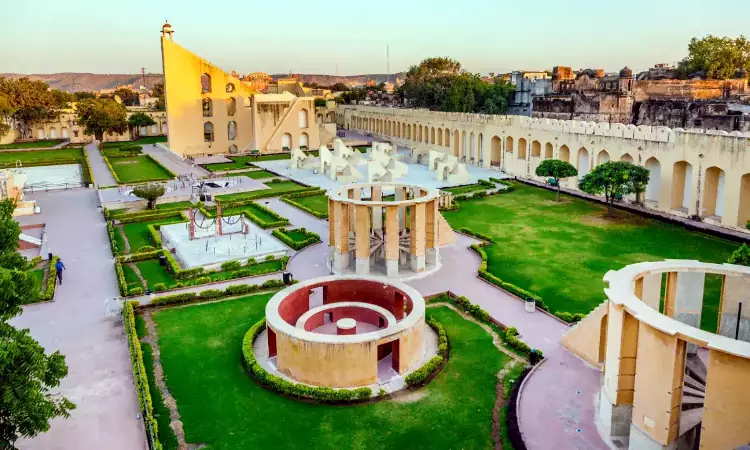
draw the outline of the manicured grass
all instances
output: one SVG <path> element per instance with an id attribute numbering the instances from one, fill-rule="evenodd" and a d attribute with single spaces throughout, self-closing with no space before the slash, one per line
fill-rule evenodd
<path id="1" fill-rule="evenodd" d="M 145 320 L 142 315 L 136 313 L 135 318 L 135 324 L 136 334 L 140 340 L 148 334 L 147 328 Z"/>
<path id="2" fill-rule="evenodd" d="M 165 267 L 161 266 L 158 259 L 154 259 L 150 260 L 146 260 L 135 263 L 144 279 L 146 280 L 148 289 L 153 291 L 155 284 L 161 283 L 165 284 L 168 288 L 173 287 L 177 282 L 173 275 L 167 271 Z"/>
<path id="3" fill-rule="evenodd" d="M 108 159 L 120 182 L 123 183 L 132 183 L 151 180 L 167 180 L 173 178 L 172 174 L 160 166 L 147 156 L 134 156 L 136 157 L 113 158 Z"/>
<path id="4" fill-rule="evenodd" d="M 241 341 L 248 328 L 263 316 L 270 294 L 222 302 L 161 311 L 154 315 L 159 335 L 160 355 L 169 390 L 175 396 L 188 443 L 206 443 L 212 450 L 257 448 L 290 449 L 491 449 L 493 444 L 491 432 L 492 410 L 496 396 L 497 373 L 508 359 L 493 346 L 490 336 L 479 327 L 446 308 L 430 308 L 427 313 L 442 323 L 450 339 L 451 349 L 450 359 L 441 373 L 409 401 L 388 401 L 347 407 L 310 404 L 283 397 L 260 387 L 244 371 L 239 361 Z"/>
<path id="5" fill-rule="evenodd" d="M 193 203 L 190 201 L 182 201 L 178 202 L 166 203 L 156 205 L 156 210 L 169 211 L 173 210 L 178 211 L 186 210 L 192 207 Z"/>
<path id="6" fill-rule="evenodd" d="M 488 258 L 488 271 L 504 280 L 541 296 L 552 310 L 587 313 L 605 299 L 603 277 L 608 270 L 617 270 L 631 263 L 669 259 L 696 259 L 701 261 L 719 263 L 724 262 L 738 245 L 729 241 L 689 230 L 679 226 L 619 211 L 615 220 L 606 217 L 606 207 L 587 201 L 565 196 L 562 203 L 555 203 L 555 192 L 516 183 L 513 191 L 480 199 L 461 202 L 459 211 L 442 213 L 454 229 L 464 227 L 494 237 L 496 243 L 485 248 Z M 708 280 L 701 327 L 713 331 L 716 327 L 718 302 L 721 285 L 714 280 Z"/>
<path id="7" fill-rule="evenodd" d="M 43 148 L 52 147 L 59 144 L 64 141 L 57 139 L 59 140 L 42 140 L 26 142 L 4 144 L 0 146 L 0 150 L 7 149 L 22 149 Z"/>
<path id="8" fill-rule="evenodd" d="M 106 142 L 101 146 L 105 149 L 110 148 L 116 148 L 120 147 L 124 145 L 128 145 L 132 144 L 143 145 L 153 144 L 161 142 L 167 142 L 167 136 L 148 136 L 139 138 L 133 141 L 128 141 Z"/>
<path id="9" fill-rule="evenodd" d="M 260 208 L 255 203 L 251 203 L 240 207 L 228 208 L 221 213 L 225 216 L 234 215 L 240 215 L 243 211 L 247 211 L 256 216 L 261 222 L 265 223 L 272 222 L 276 222 L 278 219 L 272 215 Z"/>
<path id="10" fill-rule="evenodd" d="M 320 195 L 300 197 L 296 197 L 291 200 L 314 211 L 318 212 L 327 216 L 328 212 L 328 197 L 325 193 Z"/>
<path id="11" fill-rule="evenodd" d="M 36 292 L 41 292 L 44 279 L 44 269 L 34 269 L 36 270 L 32 270 L 28 271 L 28 272 L 34 280 L 34 284 L 36 288 Z"/>
<path id="12" fill-rule="evenodd" d="M 234 162 L 228 163 L 218 163 L 205 165 L 206 169 L 212 172 L 239 169 L 248 167 L 247 163 L 251 163 L 261 161 L 266 161 L 290 159 L 290 153 L 281 153 L 279 154 L 273 154 L 261 155 L 257 157 L 251 156 L 232 156 L 227 158 Z"/>
<path id="13" fill-rule="evenodd" d="M 44 150 L 21 152 L 0 152 L 0 164 L 6 163 L 14 163 L 19 160 L 23 163 L 28 163 L 40 161 L 63 160 L 69 160 L 85 158 L 85 156 L 82 149 L 55 149 L 53 150 Z"/>
<path id="14" fill-rule="evenodd" d="M 294 241 L 302 241 L 306 239 L 311 235 L 309 234 L 296 229 L 294 230 L 286 230 L 285 229 L 284 234 L 291 238 Z"/>
<path id="15" fill-rule="evenodd" d="M 469 185 L 451 188 L 441 189 L 452 193 L 455 195 L 466 194 L 474 192 L 483 191 L 490 189 L 489 187 L 481 184 L 473 184 Z"/>
<path id="16" fill-rule="evenodd" d="M 143 286 L 141 281 L 137 274 L 133 268 L 130 264 L 123 264 L 122 266 L 123 272 L 128 289 L 129 290 L 133 288 L 138 288 L 136 287 L 142 288 Z"/>
<path id="17" fill-rule="evenodd" d="M 139 270 L 146 281 L 149 289 L 153 291 L 153 286 L 158 283 L 164 283 L 168 289 L 175 288 L 178 282 L 185 286 L 196 285 L 196 279 L 182 280 L 181 282 L 173 277 L 171 273 L 167 271 L 166 267 L 160 265 L 158 259 L 139 261 L 136 264 Z M 282 270 L 282 262 L 278 260 L 262 262 L 248 266 L 243 266 L 239 271 L 247 272 L 247 276 L 251 276 L 276 272 Z M 229 280 L 234 272 L 228 271 L 202 273 L 201 277 L 208 277 L 213 281 Z"/>
<path id="18" fill-rule="evenodd" d="M 128 151 L 121 151 L 122 145 L 115 147 L 106 147 L 102 149 L 103 155 L 109 157 L 116 157 L 114 158 L 121 157 L 130 156 L 132 152 Z M 140 147 L 137 151 L 133 151 L 132 155 L 141 155 L 142 153 Z"/>
<path id="19" fill-rule="evenodd" d="M 272 173 L 265 170 L 257 170 L 253 171 L 233 172 L 223 176 L 245 176 L 252 179 L 264 179 L 278 177 L 278 176 Z"/>
<path id="20" fill-rule="evenodd" d="M 164 450 L 178 450 L 178 445 L 177 438 L 170 425 L 171 421 L 169 409 L 165 405 L 163 397 L 155 382 L 153 350 L 150 344 L 145 343 L 141 343 L 144 364 L 148 381 L 153 407 L 153 411 L 157 424 L 159 440 L 162 444 Z M 137 318 L 140 316 L 136 316 L 136 327 L 137 325 Z"/>
<path id="21" fill-rule="evenodd" d="M 170 218 L 147 222 L 139 222 L 121 225 L 130 245 L 130 252 L 135 253 L 140 248 L 144 246 L 155 246 L 147 227 L 147 225 L 159 225 L 183 222 L 185 220 L 181 217 L 174 217 Z M 118 240 L 118 248 L 126 248 L 124 247 L 119 247 L 120 243 Z M 116 240 L 118 235 L 116 232 L 115 236 Z"/>
<path id="22" fill-rule="evenodd" d="M 220 200 L 228 201 L 229 200 L 237 200 L 245 198 L 255 198 L 261 191 L 265 194 L 277 193 L 287 193 L 299 190 L 306 189 L 306 187 L 295 182 L 291 181 L 283 181 L 276 183 L 265 183 L 268 189 L 245 192 L 242 192 L 231 194 L 220 195 L 216 197 Z"/>

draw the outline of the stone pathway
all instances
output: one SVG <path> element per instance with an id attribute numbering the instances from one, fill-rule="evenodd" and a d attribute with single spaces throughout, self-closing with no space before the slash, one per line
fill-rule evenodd
<path id="1" fill-rule="evenodd" d="M 90 143 L 83 148 L 94 176 L 96 186 L 112 186 L 117 185 L 117 183 L 109 168 L 104 160 L 95 143 Z"/>
<path id="2" fill-rule="evenodd" d="M 75 450 L 134 450 L 146 448 L 143 424 L 138 417 L 139 411 L 126 339 L 119 314 L 111 318 L 105 316 L 105 301 L 119 295 L 103 215 L 97 211 L 98 198 L 95 190 L 81 189 L 30 194 L 26 198 L 36 200 L 43 212 L 39 215 L 18 218 L 21 224 L 45 223 L 51 251 L 60 256 L 65 264 L 64 283 L 56 287 L 55 302 L 25 306 L 23 314 L 13 320 L 14 326 L 30 329 L 33 337 L 49 352 L 60 351 L 66 358 L 69 372 L 55 392 L 60 392 L 77 405 L 70 418 L 52 420 L 50 431 L 18 443 L 20 449 Z"/>

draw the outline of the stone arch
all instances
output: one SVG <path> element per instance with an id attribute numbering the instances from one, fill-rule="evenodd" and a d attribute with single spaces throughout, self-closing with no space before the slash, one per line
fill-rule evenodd
<path id="1" fill-rule="evenodd" d="M 481 160 L 485 159 L 484 158 L 483 149 L 483 134 L 479 132 L 477 140 L 477 163 Z"/>
<path id="2" fill-rule="evenodd" d="M 208 98 L 203 98 L 202 101 L 202 109 L 203 117 L 212 117 L 213 115 L 213 108 L 212 99 Z"/>
<path id="3" fill-rule="evenodd" d="M 63 139 L 67 139 L 69 138 L 69 134 L 68 129 L 67 127 L 62 127 L 61 130 L 61 138 Z"/>
<path id="4" fill-rule="evenodd" d="M 57 139 L 57 131 L 55 127 L 51 127 L 49 131 L 50 131 L 50 139 Z"/>
<path id="5" fill-rule="evenodd" d="M 401 137 L 404 138 L 406 137 L 406 125 L 407 124 L 403 123 L 401 125 Z"/>
<path id="6" fill-rule="evenodd" d="M 229 121 L 227 125 L 227 136 L 229 141 L 236 139 L 237 129 L 237 125 L 235 121 Z"/>
<path id="7" fill-rule="evenodd" d="M 585 147 L 581 147 L 578 151 L 576 159 L 577 168 L 579 177 L 582 177 L 589 173 L 590 169 L 590 156 L 588 151 Z"/>
<path id="8" fill-rule="evenodd" d="M 609 153 L 605 150 L 601 150 L 597 155 L 596 166 L 597 164 L 597 166 L 610 161 L 610 157 Z"/>
<path id="9" fill-rule="evenodd" d="M 634 159 L 633 158 L 629 153 L 625 153 L 625 154 L 621 156 L 620 160 L 629 162 L 634 163 Z"/>
<path id="10" fill-rule="evenodd" d="M 318 124 L 322 124 L 323 122 L 323 115 L 321 113 L 317 113 L 319 114 L 316 114 L 316 123 Z"/>
<path id="11" fill-rule="evenodd" d="M 229 152 L 230 154 L 234 154 L 238 153 L 238 149 L 237 145 L 233 144 L 230 144 L 229 147 Z"/>
<path id="12" fill-rule="evenodd" d="M 168 130 L 168 126 L 166 121 L 165 121 L 161 123 L 161 129 L 162 134 L 167 134 Z"/>
<path id="13" fill-rule="evenodd" d="M 205 122 L 204 125 L 204 142 L 213 142 L 214 140 L 214 127 L 212 122 Z"/>
<path id="14" fill-rule="evenodd" d="M 303 129 L 308 128 L 308 113 L 307 109 L 301 109 L 298 114 L 298 116 L 299 128 Z"/>
<path id="15" fill-rule="evenodd" d="M 658 159 L 654 157 L 650 157 L 646 162 L 644 166 L 649 172 L 649 181 L 646 190 L 646 201 L 653 202 L 658 205 L 661 186 L 661 165 Z"/>
<path id="16" fill-rule="evenodd" d="M 411 124 L 408 124 L 407 127 L 407 139 L 411 140 L 412 138 L 412 128 Z"/>
<path id="17" fill-rule="evenodd" d="M 431 127 L 430 132 L 430 142 L 431 144 L 435 144 L 436 140 L 435 133 L 435 128 L 433 127 Z"/>
<path id="18" fill-rule="evenodd" d="M 562 145 L 559 150 L 559 160 L 567 162 L 570 162 L 570 151 L 568 146 L 566 145 Z"/>
<path id="19" fill-rule="evenodd" d="M 491 148 L 490 161 L 491 165 L 499 166 L 501 164 L 502 154 L 502 139 L 498 136 L 494 136 L 491 140 Z"/>
<path id="20" fill-rule="evenodd" d="M 462 141 L 461 152 L 461 157 L 465 159 L 467 159 L 467 158 L 468 136 L 465 130 L 461 134 Z"/>
<path id="21" fill-rule="evenodd" d="M 455 157 L 459 157 L 460 152 L 459 143 L 459 132 L 457 129 L 453 131 L 454 137 L 454 148 L 453 153 Z"/>
<path id="22" fill-rule="evenodd" d="M 418 131 L 418 137 L 417 141 L 421 143 L 423 138 L 423 128 L 420 124 L 419 126 Z"/>
<path id="23" fill-rule="evenodd" d="M 444 138 L 443 143 L 444 141 L 444 146 L 449 148 L 450 146 L 450 130 L 446 128 L 444 131 Z"/>
<path id="24" fill-rule="evenodd" d="M 469 138 L 469 157 L 472 162 L 476 162 L 477 161 L 477 157 L 476 150 L 477 152 L 475 136 L 474 132 L 471 132 Z"/>
<path id="25" fill-rule="evenodd" d="M 534 157 L 540 157 L 541 155 L 541 144 L 539 141 L 535 140 L 532 142 L 531 149 L 531 156 Z"/>
<path id="26" fill-rule="evenodd" d="M 691 164 L 686 161 L 677 161 L 673 167 L 671 201 L 671 209 L 684 209 L 689 210 L 691 201 L 692 189 L 692 178 L 693 168 Z"/>
<path id="27" fill-rule="evenodd" d="M 307 133 L 304 132 L 300 134 L 299 143 L 299 148 L 304 150 L 309 148 L 309 137 Z"/>
<path id="28" fill-rule="evenodd" d="M 292 137 L 290 133 L 285 133 L 281 138 L 281 144 L 282 150 L 288 151 L 291 150 L 292 146 Z"/>
<path id="29" fill-rule="evenodd" d="M 231 97 L 227 99 L 227 115 L 230 116 L 234 116 L 236 113 L 236 99 L 233 97 Z"/>
<path id="30" fill-rule="evenodd" d="M 139 127 L 138 132 L 139 136 L 147 136 L 148 132 L 147 133 L 147 128 L 145 125 Z"/>
<path id="31" fill-rule="evenodd" d="M 443 132 L 442 130 L 438 128 L 437 133 L 437 145 L 442 146 L 443 144 Z"/>
<path id="32" fill-rule="evenodd" d="M 334 112 L 329 112 L 327 115 L 327 117 L 329 121 L 328 123 L 333 123 L 336 121 L 335 114 Z"/>
<path id="33" fill-rule="evenodd" d="M 724 190 L 725 172 L 719 167 L 713 166 L 706 169 L 705 176 L 703 203 L 703 216 L 716 216 L 721 217 L 723 214 L 724 198 Z"/>
<path id="34" fill-rule="evenodd" d="M 201 86 L 201 93 L 205 94 L 206 93 L 211 93 L 212 91 L 212 82 L 211 77 L 208 73 L 203 73 L 201 76 L 200 80 Z"/>
<path id="35" fill-rule="evenodd" d="M 505 148 L 506 152 L 513 153 L 514 149 L 514 138 L 510 136 L 507 136 L 505 140 Z"/>
<path id="36" fill-rule="evenodd" d="M 600 336 L 598 362 L 600 363 L 604 363 L 606 355 L 606 346 L 608 326 L 608 317 L 605 313 L 602 318 L 600 324 L 600 328 L 599 332 Z"/>
<path id="37" fill-rule="evenodd" d="M 517 158 L 520 160 L 525 160 L 527 157 L 527 148 L 528 144 L 526 139 L 521 137 L 518 141 L 518 149 Z"/>
<path id="38" fill-rule="evenodd" d="M 37 133 L 37 139 L 45 139 L 45 130 L 42 128 L 38 128 Z"/>
<path id="39" fill-rule="evenodd" d="M 737 226 L 743 228 L 747 226 L 750 221 L 750 173 L 741 176 L 739 197 L 738 218 Z"/>
<path id="40" fill-rule="evenodd" d="M 151 135 L 156 135 L 159 133 L 159 129 L 158 124 L 153 124 L 155 125 L 151 125 L 150 129 L 151 133 Z M 67 133 L 67 129 L 63 129 L 65 130 L 65 133 Z"/>
<path id="41" fill-rule="evenodd" d="M 552 159 L 554 155 L 553 147 L 552 143 L 548 142 L 545 144 L 544 159 Z"/>

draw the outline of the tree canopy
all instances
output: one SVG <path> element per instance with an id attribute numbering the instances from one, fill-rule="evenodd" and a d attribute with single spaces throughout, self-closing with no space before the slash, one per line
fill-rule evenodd
<path id="1" fill-rule="evenodd" d="M 140 101 L 139 94 L 131 89 L 125 88 L 118 88 L 113 92 L 112 97 L 119 97 L 123 105 L 128 106 L 140 106 Z"/>
<path id="2" fill-rule="evenodd" d="M 15 79 L 0 77 L 0 118 L 0 122 L 13 120 L 21 133 L 21 137 L 25 139 L 30 137 L 30 124 L 35 121 L 48 120 L 55 118 L 59 110 L 66 107 L 71 98 L 69 94 L 55 90 L 50 90 L 46 82 L 20 78 Z M 7 133 L 10 128 L 5 124 L 0 130 L 0 135 Z"/>
<path id="3" fill-rule="evenodd" d="M 163 83 L 157 83 L 153 85 L 151 90 L 150 95 L 157 98 L 157 102 L 153 105 L 153 109 L 158 111 L 162 111 L 166 110 L 165 98 L 164 85 Z"/>
<path id="4" fill-rule="evenodd" d="M 69 411 L 76 407 L 67 398 L 51 393 L 51 389 L 57 387 L 68 372 L 64 356 L 57 352 L 47 355 L 43 347 L 31 337 L 28 330 L 18 330 L 7 322 L 23 312 L 21 306 L 36 299 L 39 294 L 32 278 L 26 271 L 26 259 L 8 258 L 9 253 L 17 254 L 16 250 L 20 228 L 6 228 L 12 220 L 12 213 L 15 207 L 12 199 L 0 201 L 0 226 L 3 232 L 2 240 L 4 244 L 0 250 L 0 262 L 16 261 L 18 265 L 4 265 L 0 270 L 0 350 L 0 412 L 0 449 L 15 449 L 15 442 L 22 437 L 31 437 L 49 429 L 49 421 L 56 417 L 69 417 Z M 7 243 L 4 239 L 12 239 L 15 244 Z"/>
<path id="5" fill-rule="evenodd" d="M 141 185 L 135 187 L 133 191 L 133 195 L 143 199 L 147 200 L 147 209 L 154 209 L 155 207 L 156 200 L 160 197 L 165 194 L 165 189 L 163 185 L 156 183 Z"/>
<path id="6" fill-rule="evenodd" d="M 569 163 L 565 161 L 554 159 L 544 159 L 537 167 L 535 172 L 537 176 L 544 177 L 553 178 L 557 189 L 557 196 L 556 200 L 559 201 L 560 195 L 560 179 L 572 177 L 576 176 L 578 173 L 577 169 Z"/>
<path id="7" fill-rule="evenodd" d="M 727 79 L 734 78 L 740 69 L 744 70 L 746 74 L 750 72 L 750 41 L 743 36 L 735 38 L 708 35 L 700 39 L 693 37 L 688 47 L 688 56 L 680 62 L 678 69 L 681 75 L 685 77 L 697 72 L 704 72 L 706 77 L 716 79 Z"/>
<path id="8" fill-rule="evenodd" d="M 727 262 L 731 264 L 750 266 L 750 247 L 744 244 L 738 248 L 734 251 L 730 257 Z"/>
<path id="9" fill-rule="evenodd" d="M 643 175 L 640 171 L 645 169 L 626 161 L 609 161 L 598 166 L 579 181 L 579 189 L 587 193 L 597 195 L 604 194 L 606 201 L 609 215 L 613 216 L 613 203 L 615 199 L 635 192 L 636 186 L 633 181 L 642 180 Z M 646 169 L 646 185 L 648 180 L 648 172 Z"/>
<path id="10" fill-rule="evenodd" d="M 138 135 L 140 134 L 140 128 L 149 126 L 157 124 L 152 117 L 145 113 L 141 112 L 137 112 L 128 117 L 128 124 L 131 128 L 135 130 L 135 134 Z"/>
<path id="11" fill-rule="evenodd" d="M 88 99 L 77 103 L 77 109 L 78 123 L 84 127 L 84 133 L 92 135 L 101 142 L 105 133 L 124 133 L 128 128 L 127 112 L 124 106 L 110 99 Z"/>

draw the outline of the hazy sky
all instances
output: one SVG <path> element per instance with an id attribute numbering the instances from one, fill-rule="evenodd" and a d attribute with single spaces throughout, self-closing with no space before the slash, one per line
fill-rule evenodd
<path id="1" fill-rule="evenodd" d="M 512 69 L 546 69 L 558 64 L 576 68 L 600 67 L 612 72 L 626 65 L 640 71 L 660 62 L 674 63 L 684 56 L 691 36 L 750 34 L 750 0 L 640 0 L 595 2 L 562 0 L 504 1 L 497 0 L 309 1 L 236 0 L 232 1 L 201 0 L 0 0 L 13 6 L 1 8 L 11 15 L 0 28 L 0 72 L 42 73 L 61 72 L 136 73 L 144 66 L 148 72 L 161 72 L 159 31 L 166 18 L 175 29 L 175 41 L 227 71 L 282 73 L 337 73 L 343 75 L 386 72 L 386 45 L 390 45 L 390 72 L 401 71 L 429 56 L 449 56 L 460 61 L 467 70 L 483 73 L 508 71 Z"/>

